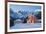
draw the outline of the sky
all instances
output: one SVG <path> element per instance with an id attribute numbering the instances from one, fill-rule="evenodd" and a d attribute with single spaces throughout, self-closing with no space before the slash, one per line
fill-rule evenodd
<path id="1" fill-rule="evenodd" d="M 10 7 L 14 12 L 21 11 L 31 11 L 40 10 L 41 8 L 41 6 L 37 6 L 31 5 L 32 6 L 26 5 L 17 5 L 13 4 L 15 5 L 11 4 L 10 3 Z"/>

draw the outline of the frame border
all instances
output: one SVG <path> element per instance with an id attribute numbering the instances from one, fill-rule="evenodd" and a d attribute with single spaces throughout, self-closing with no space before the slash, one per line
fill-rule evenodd
<path id="1" fill-rule="evenodd" d="M 33 2 L 21 1 L 11 1 L 5 0 L 5 34 L 10 33 L 21 33 L 32 32 L 41 32 L 45 31 L 45 3 L 43 2 Z M 44 10 L 43 15 L 43 30 L 39 30 L 31 31 L 26 31 L 14 32 L 7 32 L 7 3 L 9 2 L 13 2 L 24 3 L 28 3 L 39 4 L 43 4 L 43 12 Z"/>

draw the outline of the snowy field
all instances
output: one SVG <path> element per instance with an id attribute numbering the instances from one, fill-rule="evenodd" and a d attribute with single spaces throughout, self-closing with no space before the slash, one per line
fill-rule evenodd
<path id="1" fill-rule="evenodd" d="M 13 29 L 20 29 L 31 28 L 40 28 L 41 27 L 41 23 L 37 23 L 31 24 L 24 23 L 26 24 L 22 23 L 16 23 L 15 25 L 10 28 Z"/>

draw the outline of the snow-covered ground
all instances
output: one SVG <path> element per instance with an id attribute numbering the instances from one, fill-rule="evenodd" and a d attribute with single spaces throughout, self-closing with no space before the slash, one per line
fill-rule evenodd
<path id="1" fill-rule="evenodd" d="M 20 29 L 31 28 L 40 28 L 41 27 L 41 23 L 36 23 L 32 24 L 24 23 L 16 23 L 15 25 L 10 28 L 13 29 Z"/>

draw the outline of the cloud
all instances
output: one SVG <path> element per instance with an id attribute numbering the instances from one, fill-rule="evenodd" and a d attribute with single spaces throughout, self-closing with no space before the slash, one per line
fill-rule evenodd
<path id="1" fill-rule="evenodd" d="M 36 10 L 35 11 L 35 12 L 40 11 L 42 10 L 38 9 Z"/>

